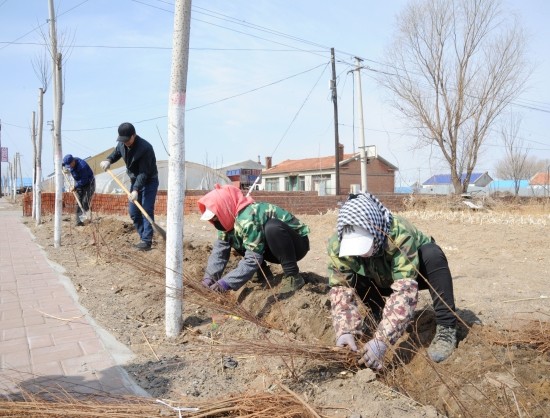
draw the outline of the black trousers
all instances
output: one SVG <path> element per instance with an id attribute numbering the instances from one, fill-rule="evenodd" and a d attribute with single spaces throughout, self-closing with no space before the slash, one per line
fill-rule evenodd
<path id="1" fill-rule="evenodd" d="M 429 289 L 435 313 L 437 324 L 450 327 L 456 326 L 455 305 L 452 278 L 446 257 L 442 249 L 434 242 L 421 246 L 418 251 L 420 260 L 419 267 L 420 274 L 416 279 L 419 285 L 419 290 Z M 379 288 L 370 278 L 362 276 L 357 276 L 354 285 L 358 294 L 364 302 L 371 310 L 374 317 L 378 320 L 381 318 L 382 313 L 385 303 L 385 298 L 392 294 L 392 288 Z"/>
<path id="2" fill-rule="evenodd" d="M 84 210 L 85 211 L 89 211 L 92 197 L 95 192 L 95 180 L 92 180 L 90 183 L 82 187 L 76 189 L 76 193 Z M 79 216 L 83 214 L 77 202 L 76 212 L 77 224 L 79 221 Z"/>
<path id="3" fill-rule="evenodd" d="M 299 270 L 297 262 L 305 256 L 309 250 L 309 238 L 306 236 L 301 236 L 287 224 L 277 219 L 269 219 L 264 226 L 266 245 L 263 259 L 271 263 L 281 264 L 285 275 L 288 276 L 299 274 Z"/>

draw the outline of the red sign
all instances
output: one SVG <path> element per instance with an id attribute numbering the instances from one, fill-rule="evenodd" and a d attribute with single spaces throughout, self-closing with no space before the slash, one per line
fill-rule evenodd
<path id="1" fill-rule="evenodd" d="M 8 148 L 6 147 L 2 147 L 1 150 L 1 157 L 0 162 L 8 162 Z"/>

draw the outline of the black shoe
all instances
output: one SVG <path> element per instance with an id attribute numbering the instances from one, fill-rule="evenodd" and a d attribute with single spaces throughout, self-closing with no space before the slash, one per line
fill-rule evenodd
<path id="1" fill-rule="evenodd" d="M 135 245 L 135 248 L 142 251 L 147 251 L 151 249 L 151 245 L 152 244 L 141 241 L 141 242 Z"/>
<path id="2" fill-rule="evenodd" d="M 77 227 L 82 226 L 84 226 L 84 223 L 80 222 L 77 222 L 75 226 Z"/>

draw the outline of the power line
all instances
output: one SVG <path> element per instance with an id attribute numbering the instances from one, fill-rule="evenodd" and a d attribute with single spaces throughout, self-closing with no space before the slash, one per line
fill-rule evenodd
<path id="1" fill-rule="evenodd" d="M 224 48 L 202 47 L 190 47 L 190 50 L 218 51 L 257 52 L 305 52 L 302 50 L 297 50 L 296 48 L 286 49 L 262 48 Z M 146 45 L 138 46 L 126 45 L 122 46 L 112 45 L 71 45 L 71 48 L 86 48 L 109 49 L 132 49 L 171 50 L 173 47 L 153 46 L 144 46 Z M 47 46 L 49 45 L 47 43 L 39 42 L 24 42 L 0 41 L 0 44 L 26 45 Z M 304 51 L 310 53 L 319 53 L 324 51 L 310 50 L 312 51 Z"/>
<path id="2" fill-rule="evenodd" d="M 324 65 L 329 65 L 327 64 L 321 64 L 306 70 L 264 85 L 230 96 L 211 102 L 202 105 L 196 106 L 192 108 L 186 109 L 186 113 L 187 112 L 209 106 L 228 100 L 248 94 L 280 83 L 288 80 L 295 77 L 305 74 L 314 70 Z M 86 131 L 109 129 L 115 128 L 119 125 L 113 126 L 95 128 L 73 129 L 64 129 L 63 131 L 71 132 Z M 140 123 L 153 120 L 165 118 L 168 116 L 164 115 L 139 121 L 136 121 L 136 123 Z"/>
<path id="3" fill-rule="evenodd" d="M 258 25 L 217 12 L 202 7 L 194 6 L 193 9 L 196 13 L 202 14 L 213 18 L 239 25 L 252 29 L 271 34 L 299 42 L 322 48 L 328 51 L 329 47 L 298 37 Z M 317 55 L 323 51 L 310 51 L 288 45 L 255 35 L 230 28 L 199 19 L 193 18 L 193 20 L 252 37 L 288 47 L 292 50 L 296 50 Z M 110 46 L 100 45 L 95 48 L 110 48 L 117 49 L 121 48 L 136 49 L 171 49 L 170 47 L 120 46 Z M 515 106 L 531 110 L 550 113 L 550 110 L 545 109 L 535 105 L 523 104 L 516 101 L 509 103 Z M 398 71 L 408 71 L 392 64 L 384 63 L 364 57 L 359 57 L 364 60 L 379 65 L 386 66 Z M 140 4 L 173 14 L 173 10 L 169 10 L 138 0 L 131 0 L 134 2 Z M 399 74 L 391 73 L 366 66 L 361 68 L 363 68 L 369 71 L 392 76 L 401 77 Z M 60 16 L 66 14 L 90 0 L 84 0 L 83 2 L 64 12 Z M 175 4 L 162 0 L 156 0 L 162 3 L 172 6 Z M 343 59 L 338 61 L 353 66 L 355 65 L 344 60 Z M 351 54 L 338 50 L 339 53 L 350 55 L 359 56 L 356 54 Z M 12 41 L 0 48 L 1 49 L 16 42 Z M 550 106 L 550 104 L 542 102 L 537 102 L 545 106 Z M 17 39 L 16 41 L 27 35 L 39 27 Z M 95 46 L 77 46 L 81 48 Z M 204 50 L 212 50 L 205 47 Z M 227 49 L 219 49 L 224 51 Z"/>
<path id="4" fill-rule="evenodd" d="M 49 23 L 48 22 L 47 20 L 46 22 L 37 26 L 30 31 L 20 36 L 13 41 L 11 42 L 6 43 L 4 46 L 0 47 L 0 51 L 1 50 L 11 45 L 30 34 L 39 29 L 43 26 Z M 62 13 L 57 15 L 56 18 L 58 18 L 70 12 L 84 4 L 88 2 L 90 0 L 85 0 L 80 3 L 67 10 Z"/>
<path id="5" fill-rule="evenodd" d="M 273 156 L 281 143 L 286 136 L 296 119 L 308 100 L 311 94 L 319 82 L 324 73 L 325 73 L 326 69 L 330 63 L 331 62 L 328 62 L 310 91 L 309 92 L 302 104 L 294 116 L 292 120 L 279 141 L 271 154 L 271 156 Z"/>

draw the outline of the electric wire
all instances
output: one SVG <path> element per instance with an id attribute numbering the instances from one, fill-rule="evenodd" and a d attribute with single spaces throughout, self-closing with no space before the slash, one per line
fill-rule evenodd
<path id="1" fill-rule="evenodd" d="M 321 78 L 324 74 L 330 63 L 329 61 L 325 66 L 319 77 L 311 89 L 300 107 L 295 114 L 293 118 L 279 141 L 276 145 L 272 153 L 271 152 L 271 156 L 273 156 L 284 139 L 300 113 L 303 108 L 311 95 L 313 91 L 319 82 Z"/>

